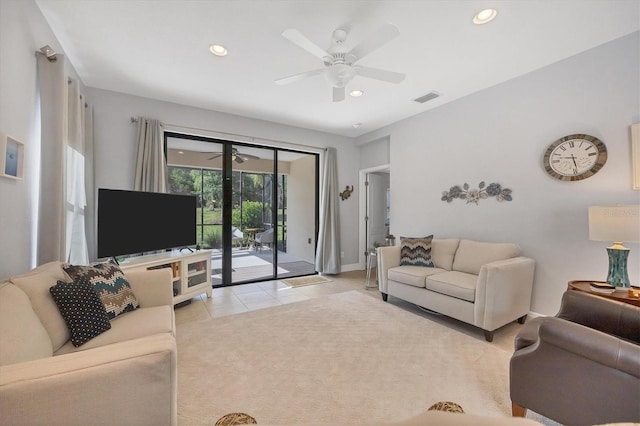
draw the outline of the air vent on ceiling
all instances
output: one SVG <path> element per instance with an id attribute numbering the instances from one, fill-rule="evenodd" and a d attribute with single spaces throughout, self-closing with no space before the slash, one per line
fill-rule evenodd
<path id="1" fill-rule="evenodd" d="M 431 91 L 425 95 L 418 98 L 414 99 L 414 101 L 420 103 L 424 103 L 431 100 L 441 96 L 441 94 L 435 91 Z"/>

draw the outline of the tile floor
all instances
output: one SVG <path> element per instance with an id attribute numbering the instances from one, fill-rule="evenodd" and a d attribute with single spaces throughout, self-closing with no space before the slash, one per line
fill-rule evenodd
<path id="1" fill-rule="evenodd" d="M 351 271 L 328 277 L 333 281 L 324 283 L 293 288 L 288 286 L 280 281 L 271 281 L 218 288 L 214 288 L 212 298 L 208 299 L 205 294 L 193 298 L 190 304 L 176 309 L 176 323 L 179 330 L 180 325 L 195 321 L 203 320 L 241 313 L 305 300 L 330 294 L 356 290 L 381 300 L 380 294 L 377 288 L 365 289 L 366 277 L 365 271 Z M 390 296 L 388 302 L 421 316 L 455 329 L 473 338 L 484 341 L 484 334 L 480 329 L 453 319 L 434 313 L 427 312 L 410 303 Z M 514 337 L 522 326 L 515 321 L 497 330 L 492 344 L 497 346 L 512 353 Z"/>
<path id="2" fill-rule="evenodd" d="M 365 271 L 352 271 L 333 276 L 327 276 L 333 281 L 324 283 L 299 287 L 290 287 L 278 280 L 225 287 L 214 288 L 212 298 L 208 299 L 205 294 L 191 299 L 191 304 L 175 309 L 177 326 L 188 322 L 224 316 L 306 300 L 316 297 L 354 290 L 365 290 Z M 379 292 L 375 289 L 370 289 L 365 292 L 379 298 Z"/>

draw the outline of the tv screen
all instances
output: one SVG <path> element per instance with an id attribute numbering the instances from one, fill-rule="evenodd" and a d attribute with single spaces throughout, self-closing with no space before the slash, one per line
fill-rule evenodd
<path id="1" fill-rule="evenodd" d="M 197 201 L 195 196 L 99 188 L 98 197 L 98 230 L 97 241 L 99 258 L 126 255 L 152 251 L 184 247 L 196 244 L 196 213 Z"/>

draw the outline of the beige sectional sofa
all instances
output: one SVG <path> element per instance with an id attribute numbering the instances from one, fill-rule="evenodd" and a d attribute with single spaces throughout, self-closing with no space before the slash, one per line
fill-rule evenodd
<path id="1" fill-rule="evenodd" d="M 99 425 L 177 425 L 177 356 L 171 275 L 168 270 L 127 272 L 126 276 L 140 306 L 111 320 L 111 328 L 78 347 L 71 344 L 69 331 L 48 289 L 59 280 L 68 280 L 60 262 L 52 262 L 41 266 L 28 273 L 0 283 L 0 423 L 15 425 Z"/>
<path id="2" fill-rule="evenodd" d="M 400 266 L 401 246 L 381 247 L 377 251 L 379 289 L 385 302 L 389 294 L 417 305 L 473 325 L 484 330 L 486 340 L 490 342 L 496 329 L 516 319 L 523 323 L 530 308 L 535 263 L 533 259 L 521 256 L 520 248 L 516 244 L 481 242 L 463 239 L 433 239 L 431 243 L 431 257 L 434 267 L 405 265 Z"/>

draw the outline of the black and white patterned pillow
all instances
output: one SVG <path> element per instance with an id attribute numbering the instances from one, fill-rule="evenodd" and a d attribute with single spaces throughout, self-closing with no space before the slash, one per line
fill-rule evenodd
<path id="1" fill-rule="evenodd" d="M 424 238 L 413 238 L 401 237 L 401 256 L 400 265 L 420 266 L 429 267 L 433 267 L 434 265 L 431 258 L 431 243 L 433 238 L 433 234 Z"/>
<path id="2" fill-rule="evenodd" d="M 60 312 L 66 323 L 70 333 L 72 344 L 76 347 L 80 346 L 95 337 L 111 328 L 111 324 L 105 308 L 102 302 L 95 291 L 92 284 L 84 277 L 80 277 L 72 282 L 57 281 L 57 284 L 50 288 L 50 292 Z"/>

